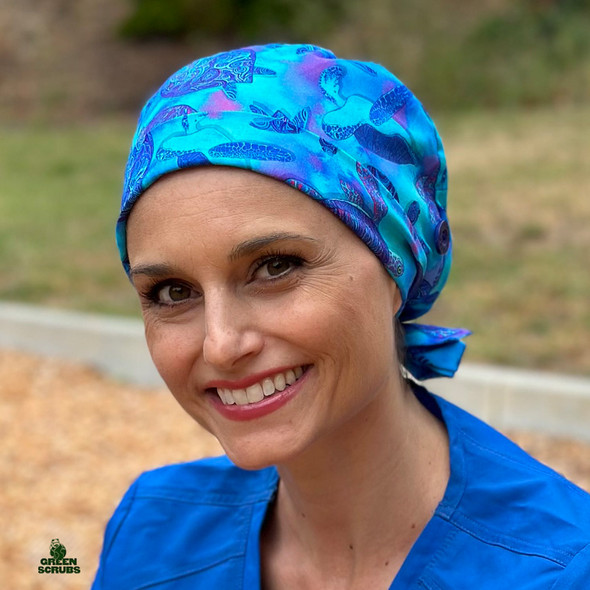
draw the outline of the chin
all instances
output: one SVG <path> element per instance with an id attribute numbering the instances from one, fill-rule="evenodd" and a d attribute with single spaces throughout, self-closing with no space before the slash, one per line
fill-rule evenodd
<path id="1" fill-rule="evenodd" d="M 224 448 L 227 456 L 236 466 L 242 469 L 251 471 L 258 470 L 273 466 L 281 462 L 281 458 L 274 453 L 268 453 L 256 452 L 248 453 L 241 450 L 235 452 L 231 449 Z"/>
<path id="2" fill-rule="evenodd" d="M 273 442 L 269 440 L 261 440 L 262 437 L 252 436 L 245 440 L 242 438 L 230 441 L 217 438 L 229 459 L 237 466 L 246 470 L 257 470 L 290 462 L 299 454 L 299 450 L 294 445 L 284 441 L 279 441 Z"/>

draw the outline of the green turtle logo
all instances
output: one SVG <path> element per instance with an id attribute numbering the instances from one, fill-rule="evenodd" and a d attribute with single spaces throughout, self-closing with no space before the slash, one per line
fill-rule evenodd
<path id="1" fill-rule="evenodd" d="M 60 543 L 59 539 L 55 538 L 57 539 L 52 539 L 50 547 L 50 554 L 53 558 L 57 560 L 61 560 L 65 557 L 66 553 L 66 549 L 64 545 Z"/>

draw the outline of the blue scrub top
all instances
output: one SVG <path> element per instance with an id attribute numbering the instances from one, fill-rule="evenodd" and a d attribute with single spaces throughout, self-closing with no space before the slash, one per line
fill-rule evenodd
<path id="1" fill-rule="evenodd" d="M 590 495 L 535 460 L 491 427 L 453 405 L 417 387 L 416 393 L 422 403 L 445 423 L 450 439 L 451 476 L 442 502 L 412 548 L 390 589 L 451 590 L 590 590 Z M 128 491 L 107 526 L 100 563 L 92 590 L 136 590 L 150 588 L 182 590 L 258 590 L 260 586 L 260 535 L 265 514 L 278 489 L 278 474 L 274 468 L 248 472 L 233 465 L 225 456 L 161 468 L 142 474 Z"/>

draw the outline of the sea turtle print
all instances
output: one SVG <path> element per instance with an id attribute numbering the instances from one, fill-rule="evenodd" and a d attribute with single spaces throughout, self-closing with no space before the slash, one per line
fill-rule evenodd
<path id="1" fill-rule="evenodd" d="M 228 142 L 212 147 L 208 152 L 211 157 L 222 157 L 234 159 L 248 159 L 266 161 L 290 162 L 295 160 L 295 155 L 290 151 L 277 145 L 264 143 L 250 142 Z"/>
<path id="2" fill-rule="evenodd" d="M 170 78 L 161 90 L 161 96 L 166 98 L 186 95 L 200 90 L 218 87 L 222 89 L 228 98 L 235 100 L 237 96 L 237 83 L 252 83 L 255 74 L 268 75 L 274 75 L 274 71 L 268 68 L 255 68 L 256 54 L 252 49 L 243 49 L 236 51 L 221 53 L 211 57 L 195 61 L 180 70 Z"/>
<path id="3" fill-rule="evenodd" d="M 250 123 L 251 126 L 260 129 L 271 129 L 278 133 L 290 134 L 299 133 L 305 129 L 307 121 L 309 117 L 310 109 L 307 107 L 301 110 L 293 117 L 291 117 L 280 109 L 273 112 L 262 104 L 258 103 L 250 104 L 251 112 L 261 116 L 253 119 Z"/>

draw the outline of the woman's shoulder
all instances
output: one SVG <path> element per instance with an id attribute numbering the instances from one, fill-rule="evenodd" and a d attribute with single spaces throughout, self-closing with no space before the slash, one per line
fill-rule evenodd
<path id="1" fill-rule="evenodd" d="M 455 457 L 462 463 L 456 467 L 462 469 L 466 486 L 473 485 L 479 488 L 477 493 L 482 494 L 488 489 L 492 495 L 502 497 L 503 492 L 509 493 L 513 486 L 524 487 L 523 495 L 533 501 L 531 508 L 535 507 L 534 500 L 546 499 L 550 504 L 554 512 L 562 507 L 555 502 L 555 498 L 564 497 L 590 515 L 590 495 L 553 469 L 534 458 L 506 436 L 491 426 L 453 404 L 437 398 L 443 414 L 452 447 L 460 448 L 460 452 Z M 590 527 L 590 519 L 586 524 Z"/>
<path id="2" fill-rule="evenodd" d="M 590 547 L 590 495 L 547 466 L 536 460 L 498 431 L 470 414 L 443 400 L 436 398 L 448 430 L 451 446 L 451 481 L 441 512 L 449 522 L 482 545 L 486 545 L 541 561 L 552 562 L 560 568 L 566 568 L 583 554 L 588 558 Z"/>
<path id="3" fill-rule="evenodd" d="M 176 588 L 184 588 L 180 581 L 190 587 L 229 587 L 229 582 L 243 566 L 253 524 L 261 519 L 276 490 L 278 475 L 273 468 L 254 471 L 246 471 L 235 466 L 224 456 L 162 467 L 143 473 L 129 488 L 107 525 L 99 567 L 93 588 L 128 589 L 156 583 L 163 584 L 169 583 Z"/>

